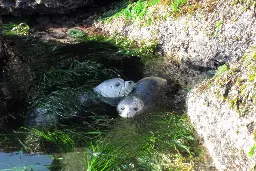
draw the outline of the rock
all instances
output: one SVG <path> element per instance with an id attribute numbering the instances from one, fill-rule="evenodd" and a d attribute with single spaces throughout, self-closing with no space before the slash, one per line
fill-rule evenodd
<path id="1" fill-rule="evenodd" d="M 212 79 L 206 81 L 200 84 L 189 93 L 187 102 L 188 114 L 190 117 L 200 138 L 204 141 L 204 144 L 207 148 L 218 170 L 221 171 L 231 170 L 238 171 L 243 171 L 254 170 L 256 163 L 256 156 L 255 152 L 256 144 L 256 114 L 256 67 L 256 48 L 254 48 L 241 59 L 238 63 L 230 64 L 230 66 L 223 66 Z"/>
<path id="2" fill-rule="evenodd" d="M 67 35 L 63 32 L 59 30 L 57 30 L 49 32 L 49 36 L 50 34 L 53 38 L 60 39 L 64 39 L 66 36 Z"/>
<path id="3" fill-rule="evenodd" d="M 8 14 L 20 16 L 18 15 L 26 15 L 35 13 L 46 14 L 58 14 L 65 13 L 68 11 L 81 7 L 92 5 L 94 2 L 94 0 L 71 0 L 73 1 L 67 0 L 56 1 L 54 0 L 6 0 L 2 0 L 4 1 L 0 1 L 0 15 L 8 15 Z"/>
<path id="4" fill-rule="evenodd" d="M 46 129 L 54 127 L 56 127 L 59 122 L 59 116 L 53 113 L 51 114 L 47 113 L 47 109 L 38 107 L 38 108 L 33 109 L 29 114 L 25 121 L 25 125 L 28 126 L 33 127 L 39 129 Z"/>
<path id="5" fill-rule="evenodd" d="M 211 13 L 197 8 L 193 14 L 186 14 L 179 17 L 174 17 L 170 16 L 163 20 L 154 20 L 151 25 L 145 26 L 143 22 L 152 18 L 152 11 L 161 11 L 161 13 L 156 13 L 155 16 L 159 16 L 171 13 L 169 8 L 164 8 L 160 5 L 152 6 L 147 10 L 151 12 L 146 13 L 143 21 L 139 22 L 127 21 L 121 16 L 106 23 L 100 22 L 96 23 L 97 27 L 102 28 L 104 32 L 107 32 L 111 35 L 117 35 L 126 37 L 130 40 L 134 40 L 138 42 L 138 44 L 145 42 L 156 42 L 158 46 L 157 49 L 161 56 L 164 55 L 161 59 L 161 64 L 152 62 L 149 68 L 147 66 L 147 76 L 154 75 L 161 73 L 160 77 L 169 78 L 179 81 L 182 85 L 191 87 L 197 83 L 201 82 L 202 78 L 197 78 L 197 76 L 201 77 L 203 69 L 205 71 L 215 69 L 219 66 L 227 62 L 236 61 L 242 57 L 246 49 L 256 43 L 256 34 L 253 29 L 256 27 L 255 8 L 254 1 L 250 1 L 249 7 L 238 1 L 235 4 L 233 0 L 222 0 L 216 1 L 216 5 L 210 4 L 214 9 Z M 220 27 L 216 27 L 218 23 Z M 150 68 L 154 66 L 154 70 Z M 156 8 L 162 8 L 160 10 Z M 210 3 L 210 1 L 205 2 Z"/>

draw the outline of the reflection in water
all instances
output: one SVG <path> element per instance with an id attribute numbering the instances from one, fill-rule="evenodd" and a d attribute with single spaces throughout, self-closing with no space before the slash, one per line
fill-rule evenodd
<path id="1" fill-rule="evenodd" d="M 44 155 L 36 153 L 32 154 L 25 154 L 21 151 L 17 152 L 9 153 L 0 152 L 0 171 L 16 171 L 20 170 L 24 171 L 24 170 L 28 171 L 32 170 L 41 171 L 49 171 L 49 168 L 48 168 L 52 163 L 53 160 L 50 155 Z"/>

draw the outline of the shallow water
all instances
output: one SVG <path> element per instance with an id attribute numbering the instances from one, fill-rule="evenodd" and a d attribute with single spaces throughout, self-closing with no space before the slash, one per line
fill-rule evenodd
<path id="1" fill-rule="evenodd" d="M 51 155 L 42 154 L 38 153 L 34 153 L 26 154 L 21 151 L 18 151 L 14 152 L 7 153 L 3 152 L 0 152 L 0 171 L 8 171 L 8 170 L 12 171 L 16 170 L 15 171 L 21 170 L 24 171 L 24 170 L 47 171 L 49 170 L 49 166 L 52 164 L 53 160 Z"/>
<path id="2" fill-rule="evenodd" d="M 121 54 L 118 48 L 112 45 L 93 41 L 74 44 L 61 44 L 45 42 L 39 39 L 28 37 L 10 36 L 5 43 L 7 49 L 11 52 L 17 52 L 17 55 L 6 54 L 6 61 L 4 65 L 8 66 L 5 77 L 11 79 L 0 79 L 0 82 L 7 82 L 6 85 L 12 85 L 6 88 L 10 92 L 5 98 L 0 97 L 0 103 L 2 99 L 6 104 L 6 110 L 16 117 L 8 117 L 4 129 L 0 126 L 0 171 L 9 170 L 15 171 L 18 170 L 28 170 L 43 171 L 60 169 L 73 170 L 82 170 L 77 168 L 85 167 L 85 163 L 73 164 L 84 160 L 83 153 L 78 153 L 82 155 L 79 160 L 74 158 L 80 155 L 67 153 L 63 154 L 61 149 L 55 148 L 58 143 L 54 144 L 46 140 L 50 149 L 45 150 L 45 144 L 41 145 L 41 139 L 38 140 L 25 131 L 20 134 L 13 133 L 13 130 L 19 132 L 19 128 L 24 126 L 24 117 L 29 113 L 32 104 L 35 104 L 35 99 L 51 99 L 55 94 L 52 97 L 50 93 L 69 88 L 73 91 L 73 89 L 86 85 L 95 85 L 111 76 L 120 77 L 127 80 L 138 81 L 142 76 L 143 65 L 139 57 L 133 57 Z M 92 137 L 106 127 L 112 119 L 105 119 L 101 120 L 100 118 L 106 115 L 112 118 L 116 117 L 117 113 L 115 108 L 104 104 L 99 107 L 92 108 L 93 115 L 87 116 L 87 113 L 91 114 L 90 109 L 82 110 L 81 115 L 62 121 L 63 130 L 71 129 L 69 130 L 77 134 L 81 134 L 84 139 Z M 58 71 L 65 71 L 75 66 L 74 61 L 81 63 L 87 61 L 94 62 L 102 66 L 97 70 L 93 67 L 99 65 L 93 65 L 86 68 L 85 76 L 80 77 L 76 75 L 71 76 L 72 79 L 64 84 L 62 82 L 71 72 L 59 76 L 53 75 L 53 81 L 44 82 L 43 77 L 49 73 L 53 73 L 55 68 Z M 58 105 L 63 103 L 65 110 L 77 107 L 68 101 L 75 101 L 70 95 L 60 100 L 60 103 L 53 103 Z M 21 150 L 27 151 L 26 147 L 35 144 L 36 147 L 31 149 L 33 151 L 38 151 L 41 153 L 25 153 Z M 76 123 L 79 130 L 89 127 L 94 127 L 87 130 L 88 134 L 84 136 L 85 131 L 78 131 L 72 130 Z M 12 133 L 7 137 L 1 133 L 6 131 Z M 56 156 L 64 156 L 62 162 L 56 159 Z M 102 72 L 109 73 L 111 69 L 111 75 L 107 75 Z M 36 149 L 38 143 L 41 148 Z M 79 138 L 77 143 L 81 146 Z M 59 100 L 59 96 L 53 100 Z M 2 115 L 0 105 L 0 116 Z M 77 70 L 72 70 L 72 72 L 77 72 Z M 29 139 L 32 141 L 25 142 Z M 19 61 L 18 65 L 15 61 Z"/>

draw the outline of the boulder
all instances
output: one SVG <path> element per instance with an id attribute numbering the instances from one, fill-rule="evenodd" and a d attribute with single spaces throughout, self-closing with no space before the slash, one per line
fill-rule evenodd
<path id="1" fill-rule="evenodd" d="M 16 15 L 26 15 L 34 13 L 49 14 L 60 14 L 77 8 L 82 7 L 88 6 L 93 4 L 94 0 L 71 0 L 73 1 L 67 0 L 2 0 L 4 1 L 0 1 L 0 15 L 9 15 L 7 14 Z"/>
<path id="2" fill-rule="evenodd" d="M 188 95 L 187 103 L 188 113 L 195 128 L 199 136 L 203 141 L 215 163 L 216 166 L 219 171 L 229 170 L 238 171 L 243 171 L 254 170 L 256 166 L 256 122 L 256 70 L 256 47 L 246 53 L 244 57 L 237 62 L 229 65 L 225 65 L 219 68 L 216 75 L 213 78 L 203 82 L 192 90 Z"/>

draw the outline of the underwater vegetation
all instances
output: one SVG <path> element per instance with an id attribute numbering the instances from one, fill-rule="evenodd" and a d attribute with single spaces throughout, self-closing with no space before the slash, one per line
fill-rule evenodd
<path id="1" fill-rule="evenodd" d="M 63 121 L 57 128 L 49 129 L 25 128 L 25 133 L 28 137 L 22 142 L 26 151 L 34 151 L 38 150 L 38 146 L 44 146 L 46 144 L 56 148 L 57 151 L 65 153 L 72 151 L 77 148 L 84 148 L 85 157 L 83 162 L 91 171 L 101 170 L 192 170 L 195 161 L 199 159 L 202 153 L 199 144 L 194 135 L 194 131 L 193 127 L 186 116 L 179 116 L 172 113 L 153 113 L 144 115 L 138 120 L 127 120 L 113 117 L 112 113 L 117 111 L 108 111 L 100 114 L 78 105 L 79 103 L 78 95 L 84 92 L 90 92 L 94 86 L 107 79 L 115 77 L 127 76 L 129 71 L 131 76 L 140 73 L 138 77 L 142 77 L 140 71 L 136 71 L 132 73 L 130 67 L 125 68 L 123 64 L 132 66 L 136 70 L 134 61 L 127 60 L 138 56 L 143 60 L 145 59 L 150 60 L 154 55 L 157 44 L 155 43 L 140 45 L 133 41 L 128 40 L 122 37 L 93 36 L 89 36 L 78 30 L 70 30 L 67 34 L 71 37 L 78 39 L 78 44 L 65 45 L 54 42 L 50 42 L 44 43 L 36 38 L 32 38 L 28 36 L 29 26 L 16 24 L 16 25 L 9 24 L 4 26 L 6 43 L 10 47 L 16 47 L 19 55 L 15 55 L 21 58 L 18 69 L 10 67 L 11 64 L 6 65 L 4 78 L 18 86 L 18 90 L 23 93 L 24 98 L 28 104 L 27 107 L 30 108 L 35 106 L 47 109 L 48 114 L 56 114 L 64 118 L 67 116 L 74 115 L 73 119 Z M 152 6 L 160 1 L 155 0 L 153 1 L 138 1 L 136 5 L 130 5 L 130 12 L 137 17 L 127 16 L 127 18 L 133 20 L 137 18 L 141 19 L 145 16 L 146 10 L 142 8 Z M 180 10 L 185 1 L 177 1 L 175 7 Z M 128 10 L 117 15 L 128 15 Z M 85 112 L 91 113 L 88 115 L 75 115 Z M 24 85 L 28 87 L 22 89 L 19 85 Z M 18 26 L 19 29 L 12 29 Z M 144 65 L 139 65 L 142 69 Z"/>
<path id="2" fill-rule="evenodd" d="M 193 161 L 201 155 L 202 151 L 199 146 L 199 144 L 193 134 L 193 128 L 186 116 L 180 116 L 170 113 L 152 113 L 142 117 L 141 120 L 120 120 L 110 132 L 104 137 L 94 142 L 87 150 L 87 162 L 89 170 L 181 170 L 190 170 L 193 166 Z"/>
<path id="3" fill-rule="evenodd" d="M 9 24 L 3 24 L 3 34 L 6 35 L 27 35 L 29 34 L 29 30 L 30 28 L 26 23 L 14 24 L 16 23 L 11 23 Z"/>

